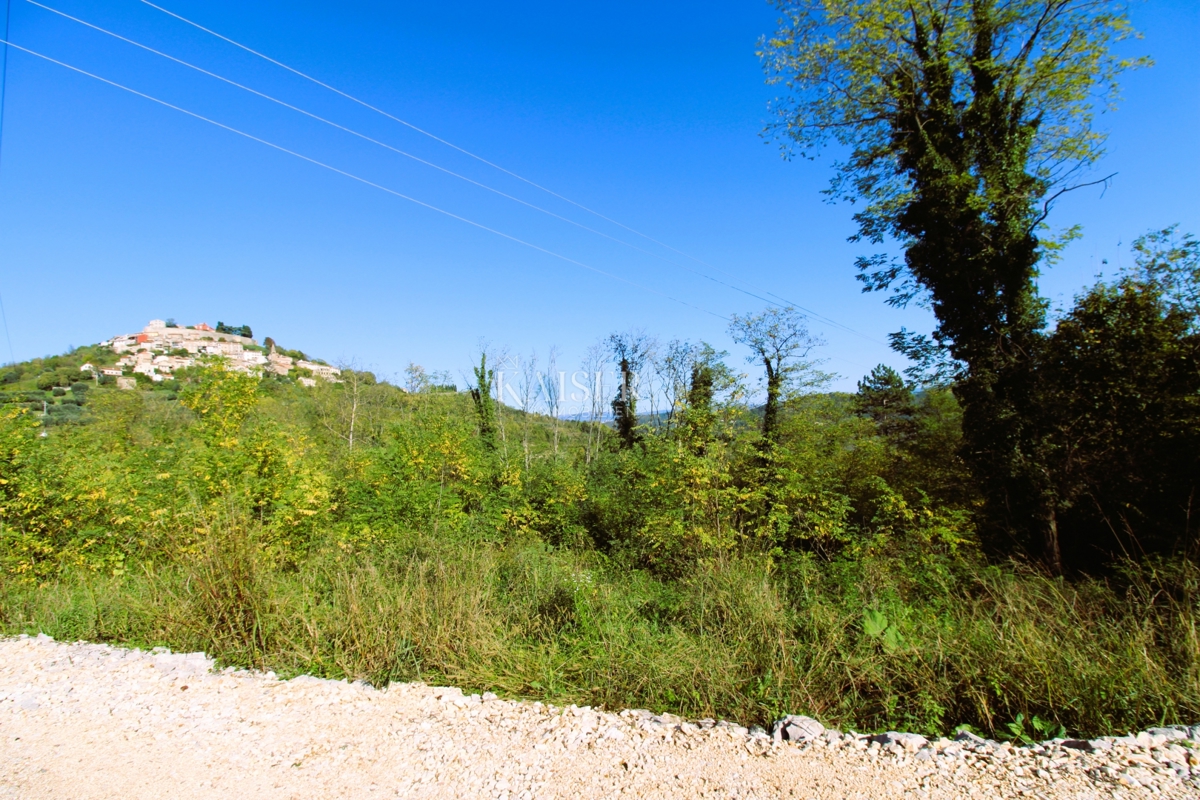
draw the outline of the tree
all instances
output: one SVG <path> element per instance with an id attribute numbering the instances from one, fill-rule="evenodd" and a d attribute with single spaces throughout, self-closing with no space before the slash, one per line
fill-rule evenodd
<path id="1" fill-rule="evenodd" d="M 181 391 L 179 399 L 181 404 L 192 411 L 199 417 L 202 432 L 214 444 L 220 447 L 231 448 L 237 445 L 237 436 L 242 424 L 258 403 L 260 387 L 260 378 L 250 374 L 230 369 L 224 359 L 218 358 L 195 369 L 192 380 Z"/>
<path id="2" fill-rule="evenodd" d="M 734 341 L 750 348 L 752 352 L 746 361 L 761 363 L 765 370 L 766 398 L 763 411 L 762 432 L 764 446 L 769 448 L 776 443 L 778 428 L 778 412 L 785 389 L 792 387 L 799 388 L 824 382 L 827 376 L 815 370 L 818 362 L 806 360 L 812 350 L 823 344 L 822 340 L 810 334 L 802 316 L 796 309 L 771 307 L 759 314 L 733 315 L 728 331 Z"/>
<path id="3" fill-rule="evenodd" d="M 227 325 L 219 320 L 214 331 L 224 334 L 242 336 L 246 338 L 252 338 L 252 331 L 250 325 L 235 326 Z"/>
<path id="4" fill-rule="evenodd" d="M 473 369 L 476 385 L 469 390 L 477 413 L 480 438 L 486 450 L 493 452 L 497 449 L 495 408 L 491 392 L 495 379 L 494 371 L 487 367 L 487 353 L 483 352 L 480 357 L 480 366 Z"/>
<path id="5" fill-rule="evenodd" d="M 642 331 L 632 330 L 622 333 L 610 334 L 608 341 L 609 350 L 619 368 L 620 380 L 617 394 L 612 403 L 615 425 L 622 448 L 631 449 L 638 439 L 637 424 L 638 377 L 654 350 L 654 341 Z"/>
<path id="6" fill-rule="evenodd" d="M 313 402 L 321 425 L 332 434 L 346 443 L 348 452 L 353 453 L 356 442 L 361 440 L 364 427 L 369 432 L 377 416 L 378 402 L 377 379 L 373 373 L 361 369 L 360 365 L 353 361 L 338 363 L 340 381 L 334 383 L 321 381 L 313 395 Z"/>
<path id="7" fill-rule="evenodd" d="M 722 359 L 728 355 L 725 351 L 717 351 L 705 342 L 690 348 L 690 378 L 687 385 L 685 406 L 682 410 L 681 425 L 696 456 L 703 456 L 713 438 L 713 429 L 716 416 L 714 405 L 718 393 L 730 390 L 737 382 Z"/>
<path id="8" fill-rule="evenodd" d="M 888 302 L 902 306 L 916 299 L 930 304 L 939 322 L 931 340 L 902 331 L 893 341 L 899 351 L 924 356 L 948 355 L 959 366 L 955 391 L 964 411 L 964 455 L 988 495 L 988 517 L 995 527 L 1041 553 L 1051 569 L 1062 569 L 1052 488 L 1036 421 L 1038 396 L 1034 367 L 1042 343 L 1046 309 L 1034 286 L 1039 269 L 1063 242 L 1040 240 L 1040 230 L 1056 197 L 1083 184 L 1079 176 L 1101 156 L 1103 136 L 1093 128 L 1096 97 L 1111 105 L 1116 99 L 1118 74 L 1136 64 L 1113 55 L 1112 44 L 1133 35 L 1120 0 L 946 0 L 937 4 L 890 0 L 780 0 L 782 27 L 760 50 L 771 80 L 785 83 L 790 91 L 775 131 L 807 155 L 832 138 L 851 149 L 849 157 L 838 165 L 829 193 L 862 203 L 855 240 L 883 244 L 889 237 L 904 250 L 903 264 L 881 254 L 858 260 L 865 291 L 893 290 Z"/>
<path id="9" fill-rule="evenodd" d="M 590 464 L 597 451 L 602 433 L 602 425 L 603 399 L 606 393 L 604 377 L 606 372 L 604 366 L 607 360 L 607 348 L 605 340 L 601 340 L 589 347 L 585 356 L 583 372 L 588 379 L 586 398 L 589 402 L 588 423 L 585 456 L 585 463 Z"/>
<path id="10" fill-rule="evenodd" d="M 540 384 L 540 392 L 546 404 L 547 412 L 552 418 L 553 453 L 557 458 L 559 450 L 560 407 L 563 388 L 562 379 L 557 366 L 558 350 L 557 346 L 552 346 L 548 352 L 546 370 Z"/>
<path id="11" fill-rule="evenodd" d="M 867 376 L 860 380 L 854 402 L 855 409 L 860 415 L 871 418 L 875 423 L 881 435 L 892 441 L 900 441 L 913 433 L 913 419 L 915 408 L 912 389 L 893 368 L 880 364 Z"/>
<path id="12" fill-rule="evenodd" d="M 430 384 L 430 379 L 424 367 L 414 362 L 410 362 L 404 371 L 406 376 L 405 383 L 405 389 L 410 393 L 417 393 L 427 391 Z"/>
<path id="13" fill-rule="evenodd" d="M 1065 563 L 1092 567 L 1115 555 L 1180 552 L 1195 546 L 1194 504 L 1200 487 L 1200 307 L 1200 243 L 1188 235 L 1178 240 L 1172 228 L 1139 238 L 1135 244 L 1136 263 L 1111 283 L 1099 283 L 1079 298 L 1048 339 L 1042 369 L 1043 434 Z"/>
<path id="14" fill-rule="evenodd" d="M 666 426 L 668 430 L 672 427 L 676 413 L 680 411 L 688 397 L 689 389 L 689 380 L 695 384 L 695 346 L 687 341 L 676 339 L 669 342 L 663 350 L 659 358 L 654 359 L 654 367 L 661 377 L 666 398 Z"/>
<path id="15" fill-rule="evenodd" d="M 530 470 L 532 454 L 530 447 L 531 424 L 538 393 L 539 380 L 536 351 L 532 351 L 529 357 L 518 364 L 518 389 L 522 415 L 522 446 L 525 470 Z"/>

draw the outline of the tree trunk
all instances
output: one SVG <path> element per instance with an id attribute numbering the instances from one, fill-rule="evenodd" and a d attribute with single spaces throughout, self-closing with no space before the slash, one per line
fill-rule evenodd
<path id="1" fill-rule="evenodd" d="M 764 364 L 767 375 L 767 393 L 762 426 L 762 432 L 764 443 L 768 447 L 773 444 L 777 435 L 779 397 L 782 387 L 782 376 L 772 363 L 770 359 L 764 358 Z"/>

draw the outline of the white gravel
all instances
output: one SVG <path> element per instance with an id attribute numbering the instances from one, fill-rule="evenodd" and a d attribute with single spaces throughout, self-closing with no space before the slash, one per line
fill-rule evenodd
<path id="1" fill-rule="evenodd" d="M 693 723 L 637 711 L 609 714 L 590 709 L 508 701 L 419 684 L 393 684 L 386 689 L 304 677 L 282 682 L 273 675 L 227 670 L 215 673 L 204 654 L 148 653 L 99 645 L 58 643 L 45 637 L 0 640 L 0 798 L 237 798 L 532 797 L 915 798 L 1012 797 L 1071 798 L 1200 797 L 1200 756 L 1184 730 L 1101 741 L 1093 753 L 1049 743 L 1033 749 L 912 737 L 881 744 L 864 736 L 827 731 L 803 744 L 772 739 L 726 723 Z"/>

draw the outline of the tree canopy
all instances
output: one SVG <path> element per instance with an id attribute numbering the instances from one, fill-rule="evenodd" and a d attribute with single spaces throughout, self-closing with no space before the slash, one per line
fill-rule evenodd
<path id="1" fill-rule="evenodd" d="M 1043 226 L 1055 198 L 1090 181 L 1085 173 L 1102 155 L 1104 136 L 1095 126 L 1095 114 L 1116 102 L 1119 74 L 1146 61 L 1116 56 L 1113 46 L 1134 34 L 1122 3 L 1111 0 L 781 0 L 780 30 L 760 48 L 770 80 L 788 88 L 774 129 L 785 149 L 808 155 L 832 140 L 848 148 L 828 190 L 833 196 L 860 203 L 855 240 L 902 249 L 902 261 L 887 252 L 861 256 L 857 266 L 866 291 L 891 290 L 890 304 L 928 303 L 938 319 L 932 338 L 901 331 L 892 338 L 895 347 L 954 380 L 954 390 L 964 410 L 964 455 L 987 497 L 987 515 L 997 540 L 1014 541 L 1061 570 L 1055 477 L 1051 475 L 1041 418 L 1038 360 L 1045 343 L 1046 307 L 1036 288 L 1036 276 L 1063 243 L 1043 238 Z"/>

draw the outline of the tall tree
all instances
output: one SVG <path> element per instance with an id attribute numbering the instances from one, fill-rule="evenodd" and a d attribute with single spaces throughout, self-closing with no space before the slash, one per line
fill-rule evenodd
<path id="1" fill-rule="evenodd" d="M 552 417 L 553 454 L 557 458 L 559 450 L 560 407 L 563 389 L 564 375 L 559 372 L 557 362 L 559 352 L 557 346 L 551 346 L 548 352 L 546 370 L 541 377 L 539 391 L 546 405 L 547 413 Z"/>
<path id="2" fill-rule="evenodd" d="M 588 348 L 583 365 L 583 371 L 588 381 L 585 396 L 589 403 L 587 436 L 585 454 L 585 463 L 590 464 L 597 451 L 602 433 L 601 423 L 603 408 L 603 399 L 606 395 L 605 380 L 605 366 L 608 355 L 608 349 L 605 340 L 600 340 Z"/>
<path id="3" fill-rule="evenodd" d="M 608 343 L 611 354 L 618 366 L 620 383 L 617 394 L 612 403 L 614 422 L 622 447 L 628 449 L 637 442 L 637 422 L 638 378 L 654 350 L 654 341 L 642 331 L 628 331 L 610 335 Z"/>
<path id="4" fill-rule="evenodd" d="M 875 423 L 881 435 L 892 441 L 902 440 L 912 433 L 912 425 L 915 409 L 912 389 L 895 370 L 886 365 L 880 364 L 858 383 L 854 404 L 855 409 L 859 414 L 871 418 Z"/>
<path id="5" fill-rule="evenodd" d="M 698 455 L 703 455 L 713 437 L 713 428 L 716 416 L 714 406 L 718 392 L 727 392 L 736 384 L 736 379 L 722 359 L 729 354 L 724 351 L 717 351 L 705 342 L 690 348 L 690 378 L 686 390 L 686 401 L 681 414 L 681 428 L 690 441 L 693 451 Z"/>
<path id="6" fill-rule="evenodd" d="M 751 349 L 752 353 L 747 359 L 751 363 L 761 363 L 765 372 L 766 399 L 763 410 L 762 433 L 764 446 L 769 448 L 776 443 L 778 431 L 778 412 L 785 390 L 789 385 L 798 387 L 822 382 L 825 376 L 816 370 L 817 362 L 807 359 L 811 352 L 824 342 L 809 332 L 802 316 L 795 308 L 770 307 L 759 314 L 733 315 L 729 328 L 733 340 Z"/>
<path id="7" fill-rule="evenodd" d="M 356 442 L 361 442 L 364 426 L 369 431 L 373 428 L 379 409 L 379 396 L 375 374 L 364 370 L 355 361 L 338 363 L 340 373 L 338 382 L 321 382 L 312 394 L 313 408 L 321 425 L 334 436 L 346 442 L 348 451 L 353 453 Z"/>
<path id="8" fill-rule="evenodd" d="M 525 471 L 530 469 L 532 456 L 530 442 L 531 426 L 536 402 L 538 397 L 539 377 L 536 351 L 532 351 L 527 359 L 518 362 L 518 397 L 522 412 L 522 446 Z"/>
<path id="9" fill-rule="evenodd" d="M 1180 552 L 1196 547 L 1195 501 L 1200 492 L 1200 304 L 1200 241 L 1168 230 L 1139 238 L 1135 244 L 1135 265 L 1112 282 L 1094 285 L 1059 322 L 1048 342 L 1042 372 L 1043 424 L 1065 561 L 1088 568 L 1115 555 Z"/>
<path id="10" fill-rule="evenodd" d="M 495 451 L 497 448 L 495 407 L 492 395 L 492 389 L 495 379 L 494 371 L 488 368 L 487 361 L 487 352 L 482 352 L 480 358 L 480 367 L 472 368 L 476 385 L 469 390 L 477 413 L 480 438 L 485 448 L 489 451 Z"/>
<path id="11" fill-rule="evenodd" d="M 1103 136 L 1092 127 L 1097 97 L 1110 105 L 1116 98 L 1118 74 L 1136 63 L 1114 56 L 1111 46 L 1133 34 L 1121 0 L 779 0 L 782 27 L 760 49 L 771 81 L 785 83 L 791 95 L 779 107 L 777 130 L 787 146 L 809 155 L 831 138 L 851 149 L 828 190 L 832 195 L 861 202 L 856 239 L 882 245 L 889 237 L 904 250 L 902 263 L 882 255 L 861 258 L 858 265 L 865 290 L 894 290 L 888 302 L 902 306 L 915 299 L 930 304 L 939 322 L 931 340 L 902 332 L 893 338 L 899 350 L 918 355 L 946 354 L 959 366 L 955 391 L 964 410 L 964 456 L 988 493 L 988 516 L 1001 531 L 1041 554 L 1053 569 L 1062 569 L 1052 484 L 1036 419 L 1038 396 L 1033 368 L 1044 339 L 1045 305 L 1035 288 L 1038 269 L 1062 242 L 1040 240 L 1040 229 L 1058 195 L 1087 183 L 1079 177 L 1102 153 Z"/>
<path id="12" fill-rule="evenodd" d="M 666 403 L 666 427 L 669 431 L 674 422 L 676 413 L 681 410 L 687 397 L 690 378 L 694 377 L 696 346 L 685 340 L 674 339 L 667 343 L 659 356 L 653 360 L 653 366 L 661 379 Z"/>

